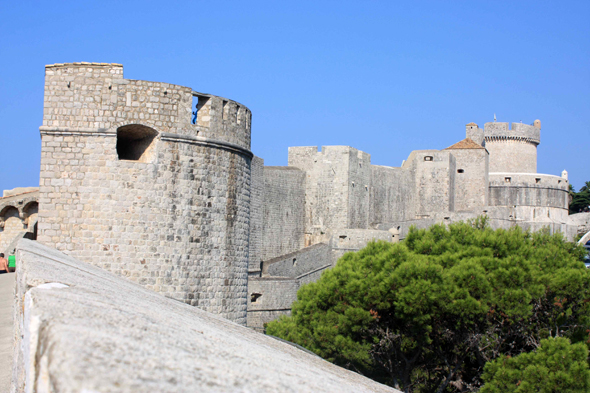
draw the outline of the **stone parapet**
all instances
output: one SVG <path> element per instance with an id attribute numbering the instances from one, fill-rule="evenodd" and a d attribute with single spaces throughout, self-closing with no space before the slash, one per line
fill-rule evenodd
<path id="1" fill-rule="evenodd" d="M 46 65 L 43 126 L 54 129 L 65 128 L 75 131 L 116 133 L 118 128 L 131 124 L 140 124 L 153 128 L 158 131 L 190 136 L 199 136 L 231 143 L 238 145 L 245 149 L 250 149 L 250 136 L 251 112 L 247 107 L 235 101 L 208 94 L 196 92 L 187 87 L 166 83 L 127 79 L 123 79 L 123 66 L 115 63 L 80 63 Z"/>
<path id="2" fill-rule="evenodd" d="M 484 124 L 484 134 L 486 142 L 498 140 L 512 139 L 522 141 L 533 143 L 538 145 L 540 142 L 540 128 L 531 125 L 520 123 L 512 123 L 512 127 L 509 129 L 509 123 L 505 122 L 489 122 Z"/>
<path id="3" fill-rule="evenodd" d="M 16 340 L 12 379 L 12 392 L 122 392 L 141 391 L 164 392 L 274 392 L 281 391 L 304 392 L 399 392 L 353 372 L 338 367 L 306 351 L 198 309 L 165 297 L 91 265 L 86 264 L 48 247 L 25 240 L 20 242 L 17 253 L 16 291 L 14 313 L 14 336 Z"/>

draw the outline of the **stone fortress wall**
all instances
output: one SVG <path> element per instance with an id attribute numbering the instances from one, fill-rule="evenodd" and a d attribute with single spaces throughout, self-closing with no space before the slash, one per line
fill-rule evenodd
<path id="1" fill-rule="evenodd" d="M 525 229 L 538 230 L 546 226 L 553 232 L 563 232 L 567 238 L 572 238 L 580 225 L 572 225 L 568 215 L 568 178 L 536 173 L 536 147 L 540 142 L 540 121 L 531 125 L 513 123 L 511 130 L 506 123 L 487 123 L 483 131 L 474 122 L 466 125 L 466 138 L 443 150 L 413 151 L 399 168 L 371 165 L 369 154 L 347 146 L 289 147 L 289 168 L 304 172 L 305 198 L 304 214 L 306 248 L 283 255 L 267 254 L 271 259 L 261 261 L 260 277 L 251 276 L 249 283 L 248 326 L 262 331 L 265 323 L 291 311 L 283 301 L 296 298 L 296 290 L 305 283 L 317 280 L 323 271 L 332 267 L 345 252 L 358 250 L 372 240 L 396 241 L 405 237 L 411 226 L 425 228 L 436 223 L 450 223 L 487 215 L 493 228 L 508 228 L 517 224 Z M 265 202 L 263 209 L 277 209 L 271 203 Z M 301 214 L 294 214 L 300 220 Z"/>
<path id="2" fill-rule="evenodd" d="M 359 250 L 372 240 L 397 241 L 404 238 L 412 224 L 422 229 L 436 223 L 450 223 L 487 214 L 493 228 L 508 228 L 515 225 L 533 229 L 546 227 L 572 238 L 578 229 L 587 227 L 587 220 L 572 221 L 568 214 L 567 173 L 560 177 L 536 173 L 536 147 L 540 142 L 540 121 L 530 125 L 489 122 L 481 129 L 474 122 L 466 125 L 466 138 L 443 150 L 412 151 L 401 167 L 373 166 L 369 154 L 348 146 L 289 147 L 288 166 L 270 167 L 250 152 L 251 113 L 246 107 L 234 101 L 171 84 L 123 79 L 122 65 L 102 63 L 72 63 L 47 66 L 42 143 L 37 240 L 77 258 L 131 279 L 147 288 L 259 330 L 276 316 L 289 313 L 299 286 L 316 280 L 346 252 Z M 16 212 L 1 200 L 0 241 L 5 243 L 16 215 L 23 221 L 28 213 L 14 205 Z"/>
<path id="3" fill-rule="evenodd" d="M 98 63 L 75 63 L 46 66 L 44 122 L 41 128 L 42 144 L 40 187 L 40 220 L 38 240 L 70 255 L 133 280 L 155 291 L 215 313 L 242 324 L 246 323 L 246 296 L 249 241 L 250 191 L 250 112 L 245 106 L 223 98 L 194 92 L 189 88 L 170 84 L 123 79 L 122 65 Z M 196 124 L 192 123 L 193 96 L 197 98 L 198 111 Z"/>

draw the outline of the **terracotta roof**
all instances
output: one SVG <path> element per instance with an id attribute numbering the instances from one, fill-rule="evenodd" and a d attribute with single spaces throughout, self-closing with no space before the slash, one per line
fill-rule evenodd
<path id="1" fill-rule="evenodd" d="M 445 149 L 445 150 L 450 149 L 485 149 L 484 147 L 478 144 L 471 139 L 469 138 L 465 138 L 465 139 Z"/>
<path id="2" fill-rule="evenodd" d="M 467 126 L 477 126 L 477 124 L 473 122 L 471 122 L 466 125 Z"/>

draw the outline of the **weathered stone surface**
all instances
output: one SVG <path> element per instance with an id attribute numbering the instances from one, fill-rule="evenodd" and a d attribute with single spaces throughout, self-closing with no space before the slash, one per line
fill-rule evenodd
<path id="1" fill-rule="evenodd" d="M 121 392 L 142 391 L 165 392 L 336 392 L 395 392 L 395 390 L 338 367 L 302 350 L 183 303 L 170 299 L 94 266 L 76 260 L 50 248 L 28 240 L 21 240 L 17 250 L 16 332 L 18 337 L 13 374 L 13 392 Z"/>
<path id="2" fill-rule="evenodd" d="M 10 390 L 12 370 L 11 366 L 13 357 L 14 347 L 13 313 L 14 303 L 14 295 L 15 273 L 0 274 L 0 366 L 0 392 L 7 392 Z"/>

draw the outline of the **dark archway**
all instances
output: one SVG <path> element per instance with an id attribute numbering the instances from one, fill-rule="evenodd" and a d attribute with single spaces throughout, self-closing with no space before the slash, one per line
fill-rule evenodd
<path id="1" fill-rule="evenodd" d="M 119 160 L 129 160 L 146 162 L 149 157 L 149 153 L 154 143 L 155 138 L 159 133 L 155 130 L 146 126 L 138 124 L 132 124 L 119 127 L 117 130 L 117 143 L 116 147 Z"/>

